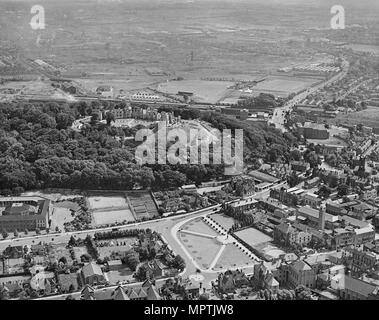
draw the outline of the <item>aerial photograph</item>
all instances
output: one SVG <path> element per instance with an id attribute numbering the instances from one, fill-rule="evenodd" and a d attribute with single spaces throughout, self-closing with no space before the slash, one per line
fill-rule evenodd
<path id="1" fill-rule="evenodd" d="M 128 300 L 147 304 L 141 315 L 165 315 L 169 318 L 195 315 L 232 316 L 240 300 L 252 308 L 255 300 L 379 300 L 379 0 L 0 0 L 0 300 Z M 178 299 L 189 305 L 188 309 L 174 305 Z"/>

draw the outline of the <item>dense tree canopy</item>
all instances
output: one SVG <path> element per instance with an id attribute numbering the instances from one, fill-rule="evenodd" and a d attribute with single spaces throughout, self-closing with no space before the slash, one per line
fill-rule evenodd
<path id="1" fill-rule="evenodd" d="M 113 189 L 123 189 L 142 188 L 163 189 L 174 188 L 187 183 L 198 183 L 218 177 L 223 174 L 223 165 L 151 165 L 141 166 L 136 163 L 134 157 L 136 142 L 123 139 L 134 135 L 139 128 L 118 128 L 94 121 L 77 132 L 70 127 L 77 117 L 91 115 L 98 105 L 80 102 L 72 104 L 42 103 L 14 103 L 0 104 L 0 189 L 2 194 L 20 193 L 24 190 L 48 188 Z M 289 156 L 290 138 L 271 128 L 261 127 L 232 119 L 219 114 L 201 116 L 218 129 L 228 128 L 232 129 L 239 128 L 244 129 L 245 150 L 245 161 L 253 162 L 260 158 L 267 158 L 272 161 Z M 200 116 L 198 112 L 182 110 L 182 117 L 188 118 Z"/>

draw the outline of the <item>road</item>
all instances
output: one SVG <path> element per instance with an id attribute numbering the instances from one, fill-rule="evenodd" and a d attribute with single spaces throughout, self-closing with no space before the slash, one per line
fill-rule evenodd
<path id="1" fill-rule="evenodd" d="M 344 78 L 347 73 L 349 68 L 349 64 L 347 60 L 343 60 L 342 67 L 342 71 L 334 76 L 328 80 L 306 90 L 296 95 L 296 96 L 279 108 L 276 108 L 272 118 L 269 122 L 270 123 L 274 124 L 276 128 L 280 129 L 282 132 L 286 132 L 285 123 L 285 117 L 287 112 L 292 111 L 293 107 L 303 100 L 309 95 L 312 94 L 328 85 L 329 85 Z"/>

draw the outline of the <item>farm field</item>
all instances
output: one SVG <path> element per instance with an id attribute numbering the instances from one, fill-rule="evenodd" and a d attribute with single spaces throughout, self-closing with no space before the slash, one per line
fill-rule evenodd
<path id="1" fill-rule="evenodd" d="M 226 269 L 236 267 L 240 267 L 248 265 L 253 263 L 253 260 L 250 258 L 238 248 L 233 244 L 228 244 L 225 248 L 218 260 L 214 268 L 216 270 Z"/>
<path id="2" fill-rule="evenodd" d="M 101 226 L 99 225 L 118 223 L 122 223 L 130 221 L 135 221 L 134 217 L 132 213 L 129 209 L 120 209 L 122 210 L 100 211 L 95 211 L 92 213 L 93 217 L 93 222 L 95 226 Z"/>
<path id="3" fill-rule="evenodd" d="M 212 236 L 218 236 L 219 234 L 202 220 L 202 218 L 199 218 L 192 220 L 184 225 L 182 229 L 205 234 Z"/>
<path id="4" fill-rule="evenodd" d="M 235 233 L 236 236 L 246 243 L 251 246 L 255 246 L 266 242 L 272 241 L 272 238 L 270 237 L 258 230 L 253 228 L 248 228 L 243 230 L 242 230 Z"/>
<path id="5" fill-rule="evenodd" d="M 196 262 L 203 268 L 207 269 L 210 265 L 216 256 L 218 251 L 220 250 L 221 246 L 216 239 L 207 238 L 200 236 L 192 235 L 180 232 L 179 235 L 180 240 L 186 248 Z"/>

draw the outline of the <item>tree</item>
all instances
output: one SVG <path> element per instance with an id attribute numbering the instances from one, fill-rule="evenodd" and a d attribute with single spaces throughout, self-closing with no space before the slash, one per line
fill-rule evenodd
<path id="1" fill-rule="evenodd" d="M 111 122 L 115 121 L 115 117 L 113 113 L 109 112 L 107 112 L 105 118 L 106 118 L 106 122 L 108 126 L 112 123 Z"/>
<path id="2" fill-rule="evenodd" d="M 2 235 L 3 239 L 6 239 L 9 235 L 6 230 L 7 229 L 3 229 L 2 231 Z"/>
<path id="3" fill-rule="evenodd" d="M 348 194 L 349 188 L 346 184 L 341 184 L 337 186 L 338 195 L 340 196 L 344 196 Z"/>
<path id="4" fill-rule="evenodd" d="M 72 234 L 68 243 L 69 246 L 74 247 L 76 246 L 76 240 Z"/>
<path id="5" fill-rule="evenodd" d="M 147 265 L 140 265 L 136 273 L 135 274 L 135 278 L 140 281 L 142 281 L 146 280 L 147 276 L 147 272 L 148 270 L 146 266 Z"/>
<path id="6" fill-rule="evenodd" d="M 179 271 L 183 271 L 185 267 L 186 266 L 185 261 L 180 255 L 176 255 L 173 262 L 173 267 L 179 270 Z"/>

